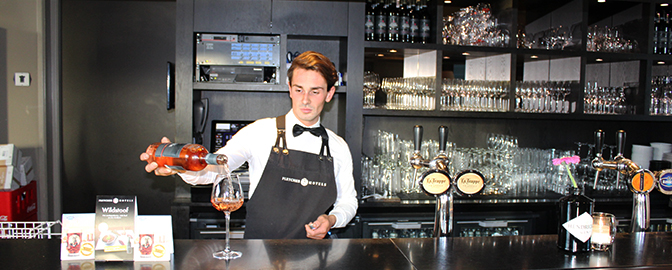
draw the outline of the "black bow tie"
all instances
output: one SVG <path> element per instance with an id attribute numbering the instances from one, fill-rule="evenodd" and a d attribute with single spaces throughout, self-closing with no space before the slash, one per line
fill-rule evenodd
<path id="1" fill-rule="evenodd" d="M 326 135 L 326 131 L 323 126 L 321 126 L 314 128 L 309 128 L 301 126 L 302 125 L 295 124 L 293 128 L 293 136 L 296 137 L 300 135 L 305 131 L 309 132 L 315 136 L 319 137 L 323 135 Z"/>

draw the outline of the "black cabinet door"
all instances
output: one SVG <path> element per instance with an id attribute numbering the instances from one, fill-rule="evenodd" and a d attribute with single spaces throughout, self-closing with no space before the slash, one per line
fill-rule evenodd
<path id="1" fill-rule="evenodd" d="M 62 5 L 62 84 L 63 170 L 62 193 L 64 213 L 84 213 L 95 212 L 95 195 L 137 195 L 140 214 L 170 214 L 170 206 L 174 198 L 175 180 L 171 177 L 158 177 L 144 171 L 145 162 L 139 160 L 139 156 L 149 144 L 160 141 L 162 135 L 175 139 L 175 111 L 166 109 L 166 98 L 167 62 L 175 62 L 176 4 L 171 1 L 87 1 L 65 0 Z"/>
<path id="2" fill-rule="evenodd" d="M 348 36 L 348 2 L 322 1 L 274 1 L 273 5 L 272 20 L 273 24 L 272 29 L 273 33 L 293 35 L 339 36 Z"/>
<path id="3" fill-rule="evenodd" d="M 194 3 L 194 32 L 236 33 L 271 33 L 271 12 L 272 0 L 196 0 Z"/>

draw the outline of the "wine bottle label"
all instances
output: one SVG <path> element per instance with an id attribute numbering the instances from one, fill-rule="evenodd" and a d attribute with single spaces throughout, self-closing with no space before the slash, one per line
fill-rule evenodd
<path id="1" fill-rule="evenodd" d="M 400 33 L 403 35 L 409 35 L 410 33 L 410 21 L 409 17 L 404 16 L 402 17 L 401 18 L 401 22 Z"/>
<path id="2" fill-rule="evenodd" d="M 182 149 L 183 148 L 185 144 L 181 143 L 166 143 L 158 146 L 155 153 L 155 157 L 167 157 L 178 158 Z"/>
<path id="3" fill-rule="evenodd" d="M 374 19 L 375 21 L 375 16 L 371 15 L 366 15 L 365 29 L 365 33 L 368 34 L 373 34 L 375 30 Z"/>
<path id="4" fill-rule="evenodd" d="M 387 17 L 385 16 L 376 16 L 376 26 L 375 31 L 376 29 L 376 34 L 380 35 L 384 35 L 387 31 Z"/>
<path id="5" fill-rule="evenodd" d="M 425 191 L 430 194 L 435 195 L 440 195 L 445 193 L 450 187 L 451 181 L 449 177 L 445 174 L 441 172 L 435 171 L 429 171 L 423 177 L 420 184 Z"/>
<path id="6" fill-rule="evenodd" d="M 634 174 L 630 181 L 630 187 L 633 192 L 640 193 L 647 193 L 651 191 L 654 187 L 655 183 L 655 177 L 652 172 L 643 168 Z"/>
<path id="7" fill-rule="evenodd" d="M 420 24 L 421 28 L 420 29 L 420 36 L 426 38 L 428 38 L 430 34 L 430 21 L 427 19 L 421 19 Z"/>
<path id="8" fill-rule="evenodd" d="M 566 222 L 562 225 L 570 234 L 579 240 L 585 243 L 586 241 L 590 239 L 592 233 L 593 219 L 591 214 L 584 212 L 584 213 L 575 218 L 570 220 Z"/>
<path id="9" fill-rule="evenodd" d="M 672 170 L 668 169 L 660 172 L 660 174 L 658 182 L 658 190 L 662 193 L 668 195 L 672 195 Z"/>
<path id="10" fill-rule="evenodd" d="M 466 172 L 461 174 L 457 177 L 456 186 L 459 191 L 464 194 L 470 195 L 475 194 L 479 192 L 483 189 L 484 185 L 484 179 L 479 173 L 473 172 Z"/>
<path id="11" fill-rule="evenodd" d="M 399 28 L 398 21 L 398 17 L 396 16 L 389 16 L 388 21 L 388 33 L 393 34 L 398 34 Z"/>

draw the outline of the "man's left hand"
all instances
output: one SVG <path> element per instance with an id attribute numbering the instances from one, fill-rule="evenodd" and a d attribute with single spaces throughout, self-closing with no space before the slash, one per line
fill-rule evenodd
<path id="1" fill-rule="evenodd" d="M 336 221 L 336 217 L 332 215 L 321 214 L 315 221 L 305 225 L 305 228 L 307 233 L 306 237 L 313 239 L 322 239 L 326 236 L 330 229 Z"/>

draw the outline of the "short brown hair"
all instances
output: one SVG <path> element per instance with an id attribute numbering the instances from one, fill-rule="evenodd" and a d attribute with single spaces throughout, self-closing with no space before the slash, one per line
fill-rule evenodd
<path id="1" fill-rule="evenodd" d="M 334 65 L 329 58 L 320 53 L 312 51 L 306 51 L 301 54 L 297 57 L 293 59 L 291 67 L 288 69 L 287 76 L 291 85 L 292 75 L 293 77 L 293 71 L 297 68 L 316 71 L 321 74 L 327 83 L 327 91 L 329 91 L 335 84 L 338 79 L 336 69 Z"/>

